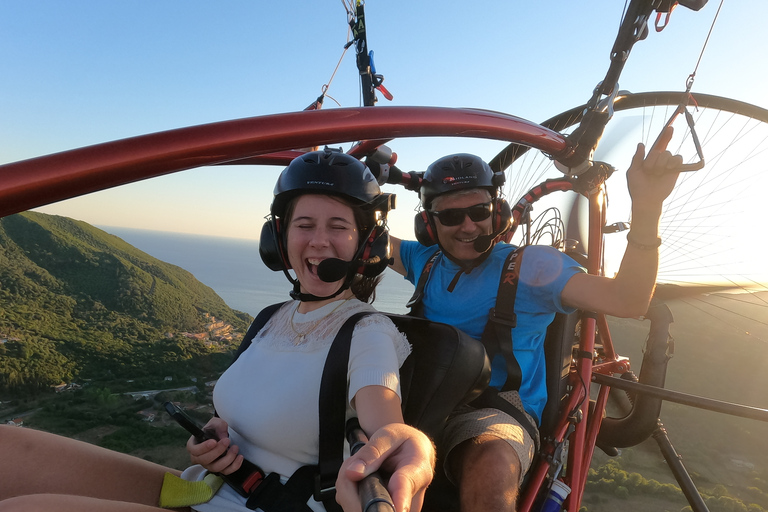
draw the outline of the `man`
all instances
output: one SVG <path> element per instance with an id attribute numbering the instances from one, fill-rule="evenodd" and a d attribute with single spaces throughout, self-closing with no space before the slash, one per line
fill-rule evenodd
<path id="1" fill-rule="evenodd" d="M 526 247 L 521 266 L 515 306 L 517 325 L 512 331 L 514 357 L 519 371 L 514 385 L 508 390 L 509 364 L 499 355 L 493 358 L 491 385 L 505 390 L 499 395 L 524 412 L 528 420 L 537 425 L 546 399 L 543 346 L 547 326 L 558 311 L 566 313 L 578 309 L 625 317 L 636 317 L 645 314 L 654 288 L 658 266 L 658 227 L 663 201 L 673 189 L 683 160 L 665 150 L 673 131 L 669 127 L 645 159 L 645 147 L 640 143 L 627 173 L 629 189 L 633 200 L 631 229 L 628 234 L 628 245 L 619 271 L 614 279 L 585 274 L 576 262 L 552 248 L 540 246 Z M 495 306 L 500 276 L 506 257 L 514 248 L 506 244 L 492 242 L 499 229 L 498 194 L 504 176 L 494 173 L 486 163 L 473 155 L 459 154 L 442 158 L 431 165 L 424 175 L 420 197 L 425 210 L 422 226 L 417 219 L 417 238 L 429 245 L 430 239 L 437 247 L 393 239 L 393 268 L 414 284 L 418 282 L 424 268 L 438 247 L 441 251 L 432 261 L 421 301 L 425 318 L 452 324 L 479 339 L 487 322 L 489 310 Z M 442 448 L 446 454 L 446 474 L 459 486 L 461 511 L 513 511 L 515 507 L 520 481 L 530 465 L 534 452 L 534 442 L 523 422 L 500 410 L 467 408 L 454 414 L 448 422 Z M 364 464 L 376 465 L 381 462 L 369 452 Z M 413 481 L 424 477 L 414 471 Z"/>

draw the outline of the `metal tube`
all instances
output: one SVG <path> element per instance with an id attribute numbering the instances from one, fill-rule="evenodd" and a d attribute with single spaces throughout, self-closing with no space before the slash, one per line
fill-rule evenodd
<path id="1" fill-rule="evenodd" d="M 644 394 L 672 402 L 721 413 L 768 422 L 768 409 L 732 403 L 666 389 L 633 382 L 602 374 L 593 374 L 592 380 L 597 383 L 630 392 Z"/>
<path id="2" fill-rule="evenodd" d="M 710 512 L 699 492 L 682 462 L 681 458 L 677 453 L 670 441 L 666 431 L 661 421 L 658 421 L 658 425 L 653 437 L 656 441 L 669 467 L 693 511 L 694 512 Z"/>

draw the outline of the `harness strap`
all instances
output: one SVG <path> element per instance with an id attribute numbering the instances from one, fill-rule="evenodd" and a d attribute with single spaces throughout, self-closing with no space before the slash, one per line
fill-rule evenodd
<path id="1" fill-rule="evenodd" d="M 503 358 L 506 367 L 507 379 L 502 387 L 503 391 L 520 389 L 522 382 L 522 371 L 513 351 L 512 329 L 516 326 L 515 302 L 524 246 L 510 252 L 505 261 L 498 289 L 495 307 L 491 309 L 481 340 L 492 362 L 496 357 Z M 494 408 L 509 414 L 525 429 L 533 440 L 538 451 L 539 443 L 537 426 L 531 422 L 524 412 L 499 396 L 498 389 L 489 387 L 469 405 L 479 408 Z M 411 310 L 412 315 L 423 316 L 422 302 L 428 275 L 441 251 L 436 250 L 427 261 L 421 273 L 413 295 L 407 305 Z"/>
<path id="2" fill-rule="evenodd" d="M 238 349 L 235 354 L 233 361 L 237 360 L 242 353 L 248 348 L 256 335 L 264 326 L 269 319 L 284 303 L 277 303 L 266 307 L 258 314 L 249 327 Z"/>
<path id="3" fill-rule="evenodd" d="M 280 481 L 280 475 L 274 472 L 269 474 L 251 494 L 246 501 L 246 507 L 252 510 L 260 509 L 266 512 L 310 512 L 311 508 L 306 504 L 311 492 L 306 492 L 306 481 L 310 481 L 317 466 L 303 466 L 296 471 L 284 486 Z M 293 479 L 299 474 L 299 480 Z"/>
<path id="4" fill-rule="evenodd" d="M 489 312 L 489 317 L 480 340 L 484 345 L 493 366 L 497 368 L 494 359 L 504 361 L 507 377 L 501 389 L 503 391 L 520 389 L 522 382 L 522 371 L 513 351 L 512 329 L 516 326 L 515 302 L 523 251 L 524 247 L 520 247 L 509 253 L 506 259 L 499 284 L 495 306 Z M 422 303 L 429 274 L 441 251 L 438 249 L 430 256 L 421 272 L 413 294 L 406 306 L 412 309 L 410 315 L 423 317 L 423 307 Z"/>
<path id="5" fill-rule="evenodd" d="M 441 252 L 438 248 L 437 248 L 427 261 L 421 273 L 412 296 L 406 304 L 406 307 L 410 308 L 413 316 L 423 317 L 423 306 L 422 302 L 424 295 L 425 286 L 431 269 Z"/>
<path id="6" fill-rule="evenodd" d="M 482 335 L 481 340 L 486 348 L 493 367 L 497 367 L 495 361 L 502 358 L 504 362 L 506 371 L 506 379 L 501 388 L 502 391 L 519 390 L 522 383 L 522 371 L 513 351 L 512 329 L 516 326 L 517 320 L 514 308 L 524 247 L 520 247 L 510 253 L 505 261 L 498 289 L 495 307 L 491 308 L 489 312 L 489 317 Z"/>
<path id="7" fill-rule="evenodd" d="M 360 312 L 351 316 L 341 327 L 329 350 L 322 376 L 319 398 L 320 421 L 319 426 L 319 471 L 315 479 L 312 493 L 316 501 L 322 501 L 328 511 L 341 509 L 335 501 L 335 484 L 343 459 L 343 449 L 345 438 L 345 422 L 347 399 L 347 385 L 348 363 L 352 334 L 355 326 L 360 319 L 374 312 Z"/>
<path id="8" fill-rule="evenodd" d="M 335 499 L 335 482 L 343 460 L 343 449 L 345 437 L 345 423 L 347 396 L 347 378 L 349 354 L 354 327 L 360 319 L 376 312 L 359 312 L 347 319 L 335 337 L 327 355 L 321 380 L 319 398 L 319 464 L 300 467 L 285 484 L 281 484 L 279 474 L 271 473 L 256 487 L 245 504 L 251 510 L 260 509 L 266 512 L 311 512 L 306 500 L 313 496 L 316 501 L 322 501 L 327 512 L 343 512 Z M 235 359 L 250 346 L 251 341 L 274 313 L 283 303 L 267 306 L 257 316 L 249 328 L 236 354 Z"/>

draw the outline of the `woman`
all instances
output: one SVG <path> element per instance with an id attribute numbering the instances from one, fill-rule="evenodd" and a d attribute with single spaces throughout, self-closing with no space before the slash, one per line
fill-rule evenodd
<path id="1" fill-rule="evenodd" d="M 296 158 L 281 175 L 276 186 L 271 218 L 262 233 L 260 252 L 265 263 L 274 270 L 283 270 L 293 283 L 292 300 L 282 305 L 255 337 L 249 347 L 221 377 L 213 394 L 218 416 L 207 425 L 219 438 L 198 443 L 191 437 L 187 447 L 195 464 L 183 473 L 186 481 L 202 480 L 207 471 L 230 474 L 239 468 L 244 457 L 262 468 L 266 474 L 276 473 L 283 482 L 301 466 L 318 463 L 318 395 L 325 356 L 340 326 L 354 313 L 375 310 L 365 303 L 373 293 L 377 277 L 386 267 L 389 256 L 385 222 L 390 197 L 381 193 L 373 175 L 356 158 L 328 149 Z M 166 473 L 179 474 L 168 468 L 72 440 L 31 430 L 0 428 L 0 446 L 5 468 L 1 471 L 0 510 L 151 510 L 157 507 Z M 369 315 L 358 322 L 353 332 L 349 358 L 347 415 L 356 415 L 367 435 L 401 422 L 398 369 L 410 350 L 406 340 L 384 315 Z M 205 503 L 191 505 L 194 510 L 246 510 L 245 499 L 225 484 Z M 322 504 L 309 498 L 311 510 L 325 510 Z M 171 478 L 164 492 L 171 495 L 177 481 Z M 413 503 L 418 509 L 422 492 L 417 491 Z"/>
<path id="2" fill-rule="evenodd" d="M 328 350 L 341 325 L 354 313 L 376 310 L 365 303 L 373 293 L 375 285 L 389 258 L 388 234 L 383 224 L 389 207 L 389 197 L 382 194 L 371 172 L 354 157 L 326 149 L 297 157 L 279 177 L 269 220 L 262 231 L 259 253 L 272 270 L 283 270 L 294 285 L 291 300 L 277 310 L 243 353 L 218 382 L 214 392 L 214 403 L 220 418 L 214 418 L 206 427 L 215 430 L 220 439 L 196 444 L 192 438 L 187 446 L 197 466 L 186 470 L 182 478 L 199 480 L 207 470 L 227 474 L 238 469 L 243 458 L 258 464 L 266 473 L 278 472 L 284 482 L 301 467 L 318 463 L 318 391 Z M 357 415 L 363 430 L 370 434 L 389 423 L 402 423 L 398 383 L 398 369 L 409 352 L 408 343 L 385 316 L 375 315 L 359 320 L 352 337 L 348 377 L 348 416 Z M 206 512 L 244 501 L 232 488 L 224 486 L 209 503 L 193 507 Z M 244 407 L 243 390 L 270 390 L 258 398 L 259 407 Z M 310 499 L 312 510 L 323 510 L 320 504 Z"/>

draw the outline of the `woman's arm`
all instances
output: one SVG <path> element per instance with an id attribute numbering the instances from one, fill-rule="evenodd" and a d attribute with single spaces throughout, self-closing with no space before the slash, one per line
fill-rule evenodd
<path id="1" fill-rule="evenodd" d="M 356 394 L 352 403 L 358 414 L 358 419 L 362 428 L 368 437 L 385 425 L 393 423 L 403 423 L 400 397 L 392 390 L 383 386 L 367 386 L 360 389 Z"/>
<path id="2" fill-rule="evenodd" d="M 369 443 L 343 464 L 336 483 L 338 501 L 346 512 L 360 512 L 360 504 L 357 492 L 357 482 L 380 467 L 391 474 L 387 487 L 392 497 L 397 512 L 419 511 L 423 503 L 425 492 L 434 475 L 435 451 L 432 442 L 420 431 L 403 423 L 399 396 L 389 388 L 382 386 L 367 386 L 360 389 L 353 399 L 361 426 L 370 439 Z"/>

